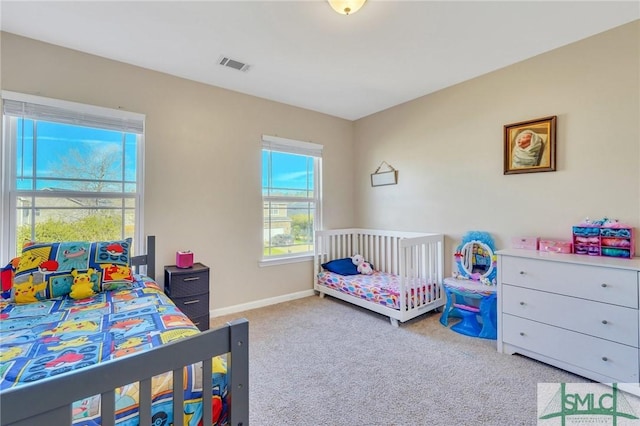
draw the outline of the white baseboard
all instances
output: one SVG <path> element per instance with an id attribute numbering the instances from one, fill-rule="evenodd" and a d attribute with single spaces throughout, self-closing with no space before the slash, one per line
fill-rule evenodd
<path id="1" fill-rule="evenodd" d="M 213 318 L 225 315 L 241 312 L 248 310 L 260 308 L 284 302 L 302 298 L 315 295 L 315 293 L 313 289 L 303 291 L 284 295 L 242 304 L 231 306 L 229 307 L 210 310 L 210 318 Z"/>

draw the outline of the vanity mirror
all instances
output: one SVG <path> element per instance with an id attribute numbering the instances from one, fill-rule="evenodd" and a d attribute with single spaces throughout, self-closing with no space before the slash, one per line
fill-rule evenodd
<path id="1" fill-rule="evenodd" d="M 487 281 L 494 285 L 496 281 L 497 272 L 495 256 L 495 245 L 493 239 L 489 233 L 480 231 L 471 231 L 464 235 L 461 243 L 456 250 L 454 255 L 459 275 L 463 277 L 478 281 Z"/>

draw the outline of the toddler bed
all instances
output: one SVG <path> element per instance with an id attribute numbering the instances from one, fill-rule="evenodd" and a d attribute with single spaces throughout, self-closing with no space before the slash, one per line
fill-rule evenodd
<path id="1" fill-rule="evenodd" d="M 389 317 L 392 325 L 398 326 L 398 322 L 404 322 L 445 305 L 446 299 L 441 287 L 444 267 L 443 252 L 444 235 L 432 233 L 399 232 L 363 229 L 339 229 L 339 230 L 316 231 L 314 271 L 314 288 L 322 297 L 329 295 Z M 359 253 L 367 261 L 372 264 L 374 272 L 370 275 L 358 274 L 351 275 L 340 268 L 340 264 L 349 262 L 349 258 Z"/>
<path id="2" fill-rule="evenodd" d="M 241 319 L 218 329 L 202 332 L 177 308 L 152 279 L 154 238 L 150 236 L 147 255 L 131 259 L 131 265 L 149 264 L 149 276 L 135 275 L 132 283 L 82 299 L 73 299 L 68 295 L 19 304 L 12 301 L 0 301 L 0 418 L 2 425 L 30 425 L 39 424 L 72 425 L 165 425 L 248 424 L 248 322 Z M 212 398 L 203 404 L 203 394 Z"/>

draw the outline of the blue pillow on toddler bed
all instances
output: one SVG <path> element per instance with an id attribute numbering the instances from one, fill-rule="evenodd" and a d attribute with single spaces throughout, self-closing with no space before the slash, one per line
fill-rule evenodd
<path id="1" fill-rule="evenodd" d="M 331 272 L 342 275 L 358 275 L 357 266 L 353 263 L 351 258 L 344 258 L 342 259 L 336 259 L 323 264 L 322 265 L 323 268 Z"/>

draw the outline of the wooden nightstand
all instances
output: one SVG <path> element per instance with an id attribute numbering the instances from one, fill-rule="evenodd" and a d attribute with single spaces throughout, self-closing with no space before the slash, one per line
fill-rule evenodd
<path id="1" fill-rule="evenodd" d="M 201 331 L 209 330 L 209 281 L 210 271 L 209 267 L 201 263 L 196 263 L 190 268 L 178 268 L 174 265 L 169 265 L 164 267 L 165 275 L 164 289 L 166 293 L 181 311 L 185 313 Z"/>

